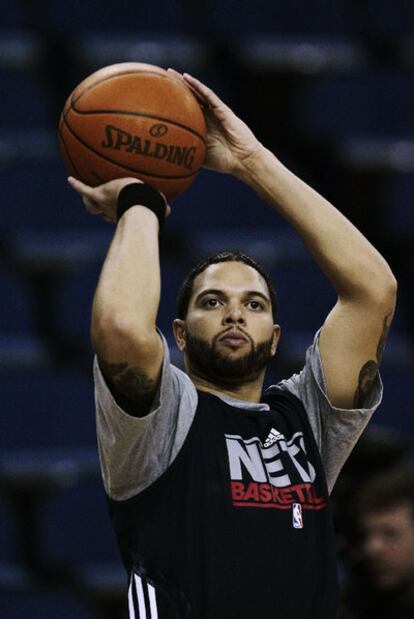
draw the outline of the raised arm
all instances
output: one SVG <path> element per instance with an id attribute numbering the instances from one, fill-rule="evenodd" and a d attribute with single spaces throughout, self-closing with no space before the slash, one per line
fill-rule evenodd
<path id="1" fill-rule="evenodd" d="M 240 177 L 291 223 L 301 237 L 319 266 L 331 282 L 338 294 L 337 302 L 327 317 L 320 333 L 319 345 L 329 399 L 334 406 L 342 408 L 360 408 L 376 377 L 387 333 L 394 313 L 396 297 L 396 282 L 385 260 L 359 231 L 332 205 L 288 170 L 268 151 L 260 147 Z"/>
<path id="2" fill-rule="evenodd" d="M 160 376 L 163 354 L 161 339 L 156 331 L 156 318 L 160 297 L 160 277 L 158 237 L 159 225 L 156 215 L 144 206 L 136 205 L 126 211 L 117 224 L 113 238 L 103 266 L 93 301 L 91 325 L 91 338 L 102 371 L 119 404 L 131 414 L 144 415 L 150 408 Z M 137 180 L 131 178 L 112 181 L 93 189 L 75 179 L 69 178 L 70 185 L 82 195 L 86 208 L 92 213 L 102 214 L 108 221 L 115 221 L 118 194 L 124 186 Z"/>
<path id="3" fill-rule="evenodd" d="M 330 401 L 335 407 L 356 408 L 361 406 L 375 379 L 386 337 L 394 312 L 396 300 L 396 281 L 385 260 L 359 231 L 331 204 L 291 172 L 269 151 L 260 144 L 249 129 L 211 90 L 190 76 L 184 75 L 184 79 L 204 105 L 209 128 L 207 166 L 214 170 L 233 174 L 252 188 L 296 229 L 316 261 L 337 291 L 338 300 L 326 319 L 320 334 L 320 352 Z"/>

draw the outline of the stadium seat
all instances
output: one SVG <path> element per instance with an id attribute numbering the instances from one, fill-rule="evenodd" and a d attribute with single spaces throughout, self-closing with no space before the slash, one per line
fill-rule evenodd
<path id="1" fill-rule="evenodd" d="M 100 218 L 90 216 L 86 211 L 79 196 L 70 188 L 66 180 L 66 173 L 57 151 L 56 135 L 51 133 L 44 134 L 34 133 L 26 135 L 26 143 L 19 148 L 19 143 L 11 144 L 10 133 L 2 132 L 0 136 L 0 150 L 3 145 L 2 162 L 0 169 L 0 181 L 4 188 L 3 199 L 10 207 L 5 210 L 1 224 L 14 232 L 20 230 L 41 230 L 70 231 L 89 230 L 92 236 L 97 232 L 109 229 Z M 42 150 L 42 140 L 49 140 Z"/>
<path id="2" fill-rule="evenodd" d="M 21 619 L 24 617 L 30 617 L 42 619 L 56 619 L 57 616 L 61 619 L 94 619 L 94 615 L 80 602 L 70 595 L 41 589 L 33 588 L 15 592 L 0 590 L 0 605 L 3 617 L 9 619 Z"/>
<path id="3" fill-rule="evenodd" d="M 46 81 L 37 76 L 33 72 L 7 69 L 0 69 L 0 81 L 2 85 L 2 95 L 0 99 L 0 128 L 8 127 L 11 128 L 23 128 L 31 129 L 35 127 L 51 128 L 53 116 L 52 102 Z"/>
<path id="4" fill-rule="evenodd" d="M 400 239 L 405 238 L 413 238 L 414 234 L 414 215 L 412 205 L 412 200 L 414 193 L 414 173 L 408 174 L 393 175 L 389 183 L 389 191 L 387 197 L 390 207 L 387 212 L 387 228 Z"/>
<path id="5" fill-rule="evenodd" d="M 283 219 L 274 213 L 270 207 L 251 190 L 238 180 L 228 175 L 214 173 L 207 170 L 202 170 L 194 182 L 186 192 L 172 203 L 173 212 L 168 221 L 168 228 L 186 231 L 191 221 L 191 231 L 208 233 L 213 230 L 218 229 L 226 230 L 233 233 L 240 229 L 251 229 L 253 222 L 256 229 L 279 230 L 287 227 Z M 197 217 L 193 218 L 193 211 L 197 211 Z M 191 234 L 188 239 L 191 243 Z"/>
<path id="6" fill-rule="evenodd" d="M 16 536 L 15 526 L 11 507 L 6 498 L 0 495 L 0 520 L 1 524 L 0 529 L 0 564 L 3 564 L 15 561 L 17 559 Z M 0 588 L 2 583 L 1 572 L 0 568 Z"/>
<path id="7" fill-rule="evenodd" d="M 412 111 L 414 103 L 414 79 L 410 74 L 396 70 L 390 71 L 383 70 L 378 72 L 362 72 L 355 74 L 341 76 L 337 75 L 321 76 L 303 83 L 297 95 L 297 123 L 302 135 L 317 141 L 328 140 L 335 142 L 350 136 L 384 137 L 388 136 L 406 138 L 412 126 Z"/>
<path id="8" fill-rule="evenodd" d="M 95 433 L 93 388 L 91 376 L 69 371 L 42 371 L 37 373 L 15 374 L 0 373 L 0 390 L 2 394 L 2 407 L 0 444 L 1 450 L 37 448 L 89 447 L 96 445 Z"/>
<path id="9" fill-rule="evenodd" d="M 305 0 L 294 0 L 288 3 L 278 0 L 271 1 L 265 0 L 258 0 L 254 3 L 241 3 L 234 0 L 215 0 L 212 4 L 215 31 L 223 35 L 236 35 L 249 33 L 296 33 L 305 34 L 310 32 L 321 34 L 329 32 L 335 34 L 341 34 L 349 32 L 350 27 L 346 11 L 346 2 L 339 0 L 335 2 L 326 2 L 326 0 L 320 0 L 310 3 Z"/>
<path id="10" fill-rule="evenodd" d="M 414 33 L 414 12 L 411 2 L 404 0 L 382 0 L 379 2 L 376 0 L 369 0 L 362 5 L 362 11 L 366 16 L 366 29 L 372 34 L 379 36 L 394 37 L 395 39 L 401 35 Z"/>
<path id="11" fill-rule="evenodd" d="M 409 365 L 405 366 L 402 364 L 398 367 L 390 368 L 384 367 L 381 372 L 384 385 L 384 398 L 381 406 L 375 416 L 375 423 L 386 428 L 393 429 L 403 436 L 409 437 L 413 437 L 412 424 L 412 393 L 411 389 L 412 373 Z"/>
<path id="12" fill-rule="evenodd" d="M 32 333 L 33 327 L 33 320 L 31 312 L 30 297 L 28 288 L 25 284 L 15 273 L 4 270 L 0 270 L 0 288 L 2 296 L 2 301 L 0 304 L 0 333 L 4 335 L 9 334 L 27 335 Z"/>
<path id="13" fill-rule="evenodd" d="M 110 520 L 102 483 L 100 477 L 95 480 L 86 480 L 70 488 L 62 489 L 47 498 L 40 507 L 40 543 L 44 559 L 48 564 L 66 564 L 72 566 L 77 566 L 112 562 L 121 564 L 114 533 Z"/>
<path id="14" fill-rule="evenodd" d="M 59 0 L 49 0 L 48 20 L 54 31 L 58 33 L 78 32 L 84 30 L 106 31 L 109 29 L 113 31 L 154 32 L 167 32 L 176 31 L 180 32 L 191 31 L 191 22 L 189 18 L 189 11 L 184 10 L 181 3 L 176 0 L 161 0 L 157 5 L 155 13 L 153 3 L 148 0 L 140 2 L 138 11 L 136 5 L 126 0 L 121 0 L 115 4 L 110 0 L 90 0 L 86 2 L 66 3 Z"/>

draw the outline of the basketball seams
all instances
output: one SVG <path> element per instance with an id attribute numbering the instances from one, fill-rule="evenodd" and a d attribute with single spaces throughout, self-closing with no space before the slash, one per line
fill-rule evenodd
<path id="1" fill-rule="evenodd" d="M 70 108 L 77 113 L 82 114 L 105 113 L 116 113 L 123 114 L 140 115 L 155 119 L 156 120 L 163 120 L 180 127 L 183 128 L 197 136 L 206 145 L 206 141 L 201 134 L 183 124 L 178 123 L 162 117 L 151 116 L 149 115 L 131 112 L 113 111 L 106 112 L 106 110 L 96 110 L 85 112 L 76 108 L 76 103 L 88 92 L 97 86 L 112 79 L 116 79 L 128 75 L 151 75 L 171 81 L 187 93 L 189 93 L 195 98 L 189 89 L 177 80 L 172 80 L 168 75 L 164 75 L 155 71 L 137 70 L 128 70 L 121 73 L 117 73 L 103 78 L 94 82 L 80 93 L 76 98 L 72 96 L 70 100 Z"/>
<path id="2" fill-rule="evenodd" d="M 179 180 L 191 178 L 197 174 L 198 170 L 190 174 L 174 176 L 168 176 L 151 173 L 143 170 L 133 168 L 112 160 L 93 148 L 85 142 L 78 136 L 70 125 L 65 117 L 63 120 L 63 123 L 74 138 L 88 150 L 92 152 L 96 155 L 109 163 L 127 171 L 132 172 L 135 174 L 142 174 L 143 176 L 162 179 L 165 180 Z"/>
<path id="3" fill-rule="evenodd" d="M 95 86 L 115 78 L 122 77 L 128 75 L 139 75 L 143 74 L 147 75 L 151 75 L 165 79 L 174 83 L 188 94 L 189 93 L 196 99 L 191 90 L 177 79 L 173 79 L 168 75 L 155 71 L 148 70 L 130 69 L 122 72 L 116 73 L 95 81 L 89 86 L 83 89 L 76 99 L 77 102 L 85 93 L 94 88 Z M 71 101 L 72 103 L 73 98 L 72 96 Z M 82 82 L 81 84 L 77 87 L 81 86 Z"/>
<path id="4" fill-rule="evenodd" d="M 114 114 L 128 116 L 137 116 L 164 122 L 185 130 L 194 135 L 206 146 L 206 141 L 199 133 L 183 124 L 177 122 L 161 116 L 156 116 L 148 114 L 141 112 L 136 112 L 112 110 L 99 110 L 83 111 L 71 106 L 71 110 L 76 114 L 85 115 Z"/>
<path id="5" fill-rule="evenodd" d="M 62 118 L 59 133 L 60 144 L 61 144 L 72 167 L 75 173 L 78 178 L 82 178 L 76 166 L 73 161 L 68 148 L 64 139 L 62 131 L 62 126 L 66 124 L 63 117 Z"/>
<path id="6" fill-rule="evenodd" d="M 134 70 L 130 69 L 119 73 L 115 73 L 92 82 L 88 87 L 82 89 L 81 93 L 77 96 L 75 101 L 78 101 L 83 95 L 96 86 L 112 79 L 120 77 L 127 75 L 132 75 L 139 74 L 152 75 L 161 77 L 164 79 L 169 79 L 168 77 L 161 74 L 155 71 L 138 70 Z M 74 99 L 73 94 L 71 98 L 71 104 Z M 78 85 L 78 89 L 82 84 L 82 83 Z"/>

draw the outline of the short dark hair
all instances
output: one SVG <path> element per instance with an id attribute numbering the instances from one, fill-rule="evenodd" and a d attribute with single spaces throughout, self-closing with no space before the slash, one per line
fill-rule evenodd
<path id="1" fill-rule="evenodd" d="M 270 277 L 261 265 L 251 257 L 237 250 L 223 250 L 213 254 L 202 260 L 193 267 L 182 284 L 178 293 L 177 302 L 178 317 L 183 320 L 186 318 L 191 297 L 193 290 L 193 283 L 195 278 L 207 268 L 211 265 L 223 262 L 241 262 L 255 269 L 264 279 L 267 285 L 271 302 L 273 316 L 276 316 L 278 306 L 276 293 Z"/>
<path id="2" fill-rule="evenodd" d="M 358 520 L 366 513 L 379 512 L 402 505 L 407 505 L 410 509 L 414 523 L 414 470 L 410 467 L 401 467 L 376 474 L 365 481 L 358 492 L 355 503 L 355 510 Z"/>

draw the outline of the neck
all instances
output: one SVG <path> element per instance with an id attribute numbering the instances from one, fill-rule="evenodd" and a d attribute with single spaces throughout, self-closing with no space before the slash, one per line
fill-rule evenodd
<path id="1" fill-rule="evenodd" d="M 244 401 L 256 403 L 260 402 L 262 392 L 264 377 L 264 372 L 257 378 L 245 383 L 234 385 L 217 384 L 197 375 L 191 371 L 187 370 L 188 375 L 198 390 L 208 392 L 220 396 L 225 396 Z"/>

